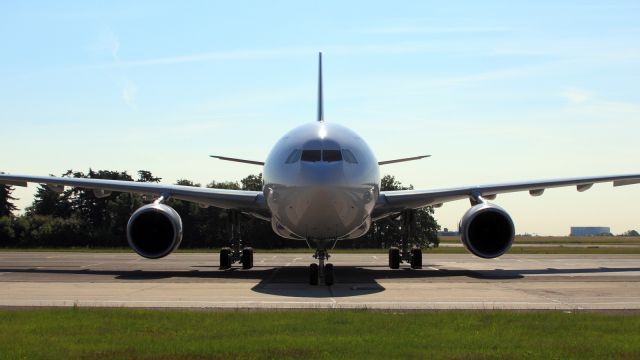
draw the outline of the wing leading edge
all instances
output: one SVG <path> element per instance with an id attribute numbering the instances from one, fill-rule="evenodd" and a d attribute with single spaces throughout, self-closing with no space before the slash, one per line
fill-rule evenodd
<path id="1" fill-rule="evenodd" d="M 111 191 L 133 193 L 183 200 L 205 205 L 226 209 L 235 209 L 252 213 L 256 212 L 266 217 L 268 210 L 265 204 L 263 193 L 259 191 L 249 191 L 203 188 L 186 186 L 114 180 L 58 177 L 44 176 L 12 175 L 0 173 L 0 184 L 19 186 L 25 186 L 29 183 L 37 183 L 45 185 L 55 191 L 61 192 L 65 186 L 93 189 L 97 196 Z"/>
<path id="2" fill-rule="evenodd" d="M 628 175 L 571 178 L 551 180 L 532 181 L 487 185 L 428 190 L 413 190 L 381 191 L 373 216 L 375 220 L 406 209 L 415 209 L 428 206 L 438 206 L 446 202 L 469 198 L 481 197 L 491 200 L 499 194 L 522 191 L 528 191 L 533 196 L 541 196 L 546 189 L 559 187 L 576 186 L 578 191 L 586 191 L 595 183 L 613 182 L 613 186 L 622 186 L 636 184 L 640 184 L 640 174 L 632 174 Z"/>

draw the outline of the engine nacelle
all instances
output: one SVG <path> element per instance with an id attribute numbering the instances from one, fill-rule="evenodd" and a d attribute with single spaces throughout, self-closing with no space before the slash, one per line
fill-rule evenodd
<path id="1" fill-rule="evenodd" d="M 513 222 L 511 218 L 505 210 L 495 205 L 487 203 L 483 203 L 474 206 L 465 213 L 460 222 L 460 232 L 462 241 L 467 250 L 477 256 L 484 258 L 494 258 L 502 255 L 509 250 L 515 237 L 515 230 Z"/>
<path id="2" fill-rule="evenodd" d="M 183 233 L 181 219 L 178 213 L 172 208 L 166 205 L 153 203 L 143 206 L 134 212 L 128 222 L 127 229 L 127 237 L 130 247 L 138 254 L 144 257 L 153 259 L 165 257 L 173 251 L 178 248 L 181 242 Z"/>

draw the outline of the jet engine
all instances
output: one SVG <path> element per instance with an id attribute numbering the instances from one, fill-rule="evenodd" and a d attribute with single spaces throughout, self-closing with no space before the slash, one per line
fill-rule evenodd
<path id="1" fill-rule="evenodd" d="M 166 205 L 158 203 L 154 203 L 143 206 L 134 212 L 128 222 L 127 229 L 127 237 L 130 247 L 138 254 L 144 257 L 154 259 L 165 257 L 173 251 L 178 248 L 181 242 L 183 233 L 181 219 L 178 213 L 172 208 Z"/>
<path id="2" fill-rule="evenodd" d="M 479 257 L 486 258 L 494 258 L 502 255 L 509 250 L 513 242 L 515 235 L 515 230 L 513 222 L 511 218 L 505 210 L 495 205 L 488 203 L 482 203 L 474 206 L 465 213 L 460 222 L 460 232 L 462 241 L 467 250 Z"/>

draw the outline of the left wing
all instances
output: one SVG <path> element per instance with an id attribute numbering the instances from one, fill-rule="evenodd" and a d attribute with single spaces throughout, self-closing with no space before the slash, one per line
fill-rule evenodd
<path id="1" fill-rule="evenodd" d="M 640 174 L 633 174 L 629 175 L 572 178 L 551 180 L 519 182 L 500 184 L 463 187 L 432 190 L 412 190 L 382 191 L 380 195 L 372 218 L 377 219 L 408 209 L 415 209 L 430 206 L 438 207 L 446 202 L 468 198 L 472 200 L 479 197 L 491 200 L 499 194 L 512 192 L 527 191 L 533 196 L 540 196 L 548 188 L 575 186 L 579 192 L 588 190 L 595 183 L 613 182 L 613 186 L 622 186 L 640 183 Z"/>
<path id="2" fill-rule="evenodd" d="M 385 165 L 395 163 L 410 161 L 431 157 L 431 155 L 422 155 L 420 156 L 416 156 L 412 157 L 389 160 L 387 160 L 378 162 L 378 165 Z"/>
<path id="3" fill-rule="evenodd" d="M 226 209 L 236 209 L 242 211 L 261 214 L 266 217 L 269 211 L 265 203 L 263 193 L 259 191 L 248 191 L 193 187 L 187 186 L 116 180 L 77 178 L 42 176 L 15 175 L 0 173 L 0 184 L 19 186 L 27 186 L 27 183 L 35 183 L 44 184 L 54 191 L 62 192 L 65 186 L 93 189 L 96 196 L 101 197 L 107 196 L 113 191 L 150 195 L 158 197 L 162 196 L 166 199 L 173 198 Z"/>

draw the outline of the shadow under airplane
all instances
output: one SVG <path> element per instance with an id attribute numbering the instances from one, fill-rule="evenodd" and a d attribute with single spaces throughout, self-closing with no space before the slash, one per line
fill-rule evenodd
<path id="1" fill-rule="evenodd" d="M 0 268 L 0 272 L 8 274 L 28 274 L 49 275 L 45 281 L 60 281 L 59 276 L 63 276 L 66 281 L 163 281 L 172 280 L 180 282 L 205 282 L 209 279 L 248 280 L 260 280 L 251 290 L 261 293 L 282 296 L 308 298 L 349 297 L 381 292 L 386 290 L 377 280 L 390 279 L 406 280 L 417 279 L 432 279 L 445 282 L 447 278 L 465 278 L 483 281 L 514 280 L 522 279 L 529 275 L 555 275 L 578 274 L 582 275 L 630 272 L 640 272 L 640 267 L 626 267 L 570 268 L 558 269 L 554 268 L 534 269 L 502 269 L 478 270 L 437 268 L 437 265 L 426 265 L 422 270 L 408 269 L 392 270 L 384 266 L 369 266 L 365 267 L 349 266 L 335 266 L 336 284 L 330 287 L 308 286 L 308 268 L 304 266 L 275 267 L 271 266 L 255 266 L 250 272 L 238 269 L 220 270 L 211 266 L 193 266 L 191 270 L 129 270 L 44 268 Z"/>

